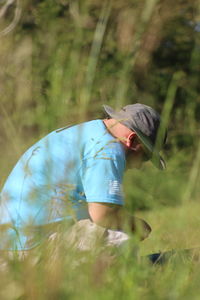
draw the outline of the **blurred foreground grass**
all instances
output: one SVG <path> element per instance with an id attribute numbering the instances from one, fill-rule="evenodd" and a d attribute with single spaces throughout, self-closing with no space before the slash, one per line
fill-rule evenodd
<path id="1" fill-rule="evenodd" d="M 121 250 L 117 257 L 113 259 L 107 253 L 95 256 L 86 253 L 82 256 L 69 252 L 65 252 L 61 242 L 56 260 L 49 249 L 44 246 L 39 250 L 35 250 L 28 255 L 23 261 L 12 260 L 8 259 L 8 265 L 6 269 L 1 266 L 0 271 L 0 299 L 94 299 L 150 299 L 154 300 L 167 299 L 199 299 L 200 288 L 199 283 L 200 272 L 199 268 L 200 262 L 198 258 L 196 261 L 188 257 L 177 256 L 162 266 L 149 264 L 148 262 L 137 258 L 135 244 L 125 249 Z M 156 211 L 137 214 L 145 218 L 152 226 L 153 231 L 150 237 L 139 244 L 139 254 L 143 255 L 161 250 L 178 249 L 199 246 L 199 228 L 196 227 L 199 222 L 199 204 L 194 203 L 172 208 L 166 208 Z M 36 265 L 33 261 L 40 256 L 40 260 Z M 43 254 L 41 259 L 41 250 Z M 112 261 L 111 265 L 108 261 Z"/>

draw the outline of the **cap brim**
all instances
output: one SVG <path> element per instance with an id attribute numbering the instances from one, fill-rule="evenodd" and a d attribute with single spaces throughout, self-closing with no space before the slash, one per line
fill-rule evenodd
<path id="1" fill-rule="evenodd" d="M 129 129 L 134 130 L 140 140 L 150 154 L 152 163 L 159 169 L 162 170 L 166 169 L 166 164 L 164 160 L 160 155 L 158 151 L 155 151 L 155 150 L 151 141 L 148 137 L 141 132 L 138 128 L 134 127 Z M 124 121 L 122 123 L 126 126 L 126 122 L 125 120 L 123 121 L 123 115 L 122 114 L 117 112 L 107 105 L 103 105 L 103 107 L 106 113 L 111 117 L 120 121 L 118 122 Z M 129 128 L 128 125 L 127 127 Z"/>
<path id="2" fill-rule="evenodd" d="M 161 170 L 167 169 L 166 168 L 166 164 L 164 160 L 160 155 L 159 152 L 154 149 L 153 145 L 148 137 L 141 132 L 138 128 L 134 127 L 133 129 L 142 143 L 150 154 L 151 155 L 151 159 L 150 159 L 155 166 Z"/>

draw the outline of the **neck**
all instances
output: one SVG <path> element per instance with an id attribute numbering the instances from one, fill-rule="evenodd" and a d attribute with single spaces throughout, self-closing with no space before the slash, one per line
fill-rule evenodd
<path id="1" fill-rule="evenodd" d="M 107 129 L 111 134 L 112 135 L 118 139 L 122 144 L 126 145 L 126 141 L 128 137 L 132 131 L 118 121 L 114 119 L 104 119 L 103 121 Z"/>

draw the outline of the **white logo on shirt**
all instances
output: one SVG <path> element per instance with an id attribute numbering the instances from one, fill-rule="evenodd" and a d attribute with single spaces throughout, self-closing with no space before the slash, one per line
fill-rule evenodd
<path id="1" fill-rule="evenodd" d="M 109 194 L 112 195 L 117 195 L 122 196 L 122 187 L 120 183 L 121 182 L 119 182 L 116 180 L 109 180 Z"/>

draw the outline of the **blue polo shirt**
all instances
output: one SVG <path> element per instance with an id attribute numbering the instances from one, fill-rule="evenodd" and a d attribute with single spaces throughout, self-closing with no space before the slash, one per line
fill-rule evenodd
<path id="1" fill-rule="evenodd" d="M 52 132 L 40 140 L 27 150 L 19 160 L 7 179 L 4 185 L 1 193 L 0 214 L 0 224 L 4 225 L 5 229 L 2 237 L 0 237 L 0 249 L 28 249 L 34 246 L 39 242 L 40 238 L 31 245 L 30 240 L 30 236 L 37 234 L 37 228 L 50 223 L 54 223 L 68 219 L 81 220 L 79 219 L 88 218 L 87 202 L 92 202 L 111 203 L 119 205 L 123 205 L 123 198 L 121 186 L 125 165 L 125 153 L 122 144 L 115 139 L 107 130 L 102 120 L 95 120 L 70 127 L 58 129 Z"/>

